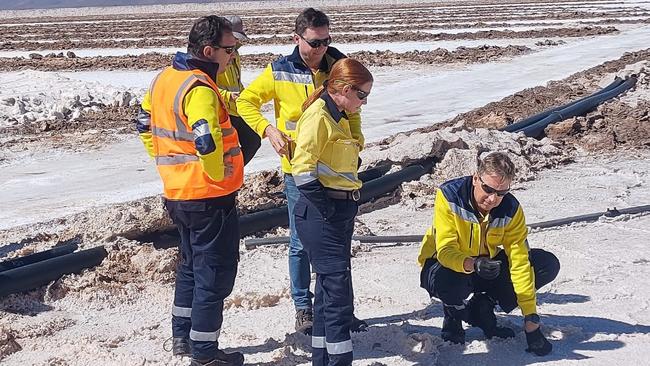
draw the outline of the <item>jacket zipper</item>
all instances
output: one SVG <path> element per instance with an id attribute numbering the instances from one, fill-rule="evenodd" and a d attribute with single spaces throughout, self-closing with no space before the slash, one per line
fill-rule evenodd
<path id="1" fill-rule="evenodd" d="M 304 85 L 305 91 L 307 98 L 309 97 L 308 88 L 306 84 Z"/>
<path id="2" fill-rule="evenodd" d="M 470 226 L 470 233 L 469 248 L 473 247 L 472 246 L 473 232 L 473 223 L 471 223 Z"/>

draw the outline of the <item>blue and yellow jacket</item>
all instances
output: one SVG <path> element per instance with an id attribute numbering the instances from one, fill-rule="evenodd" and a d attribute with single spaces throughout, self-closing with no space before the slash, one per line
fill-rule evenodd
<path id="1" fill-rule="evenodd" d="M 472 203 L 472 176 L 466 176 L 445 182 L 437 191 L 435 202 L 433 225 L 427 231 L 423 239 L 418 257 L 418 264 L 422 267 L 427 259 L 436 258 L 441 265 L 457 272 L 466 273 L 462 264 L 466 258 L 486 253 L 493 257 L 503 248 L 508 256 L 511 277 L 518 303 L 524 315 L 536 313 L 536 298 L 534 273 L 528 257 L 527 229 L 523 211 L 519 203 L 512 194 L 507 194 L 499 205 L 488 213 L 487 233 L 483 232 L 479 219 L 480 215 Z M 483 236 L 485 248 L 481 248 Z"/>
<path id="2" fill-rule="evenodd" d="M 273 99 L 275 112 L 276 127 L 291 138 L 295 139 L 297 122 L 302 114 L 302 106 L 310 94 L 327 80 L 332 66 L 335 62 L 346 56 L 335 48 L 329 46 L 317 72 L 313 74 L 309 67 L 303 61 L 296 46 L 291 55 L 281 57 L 267 66 L 259 77 L 252 82 L 240 95 L 237 101 L 237 109 L 239 114 L 253 130 L 263 137 L 265 129 L 271 123 L 261 114 L 261 106 Z M 361 129 L 360 115 L 357 113 L 349 115 L 350 127 L 353 136 L 362 148 L 364 145 L 364 139 Z M 287 157 L 282 157 L 282 171 L 291 174 L 291 165 Z M 295 146 L 290 146 L 291 150 L 291 156 Z"/>

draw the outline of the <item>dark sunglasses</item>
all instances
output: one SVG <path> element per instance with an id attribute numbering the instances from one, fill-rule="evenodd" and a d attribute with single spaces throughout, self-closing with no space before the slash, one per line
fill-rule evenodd
<path id="1" fill-rule="evenodd" d="M 231 54 L 238 48 L 237 45 L 225 47 L 219 45 L 215 45 L 212 47 L 216 48 L 220 48 L 225 50 L 224 51 L 228 54 Z"/>
<path id="2" fill-rule="evenodd" d="M 353 85 L 349 85 L 356 91 L 356 94 L 359 100 L 363 100 L 367 98 L 369 94 L 369 92 L 366 92 Z"/>
<path id="3" fill-rule="evenodd" d="M 308 40 L 306 39 L 301 35 L 298 36 L 305 41 L 309 46 L 313 48 L 317 48 L 321 46 L 322 46 L 328 47 L 332 40 L 331 36 L 326 38 L 327 39 L 313 40 Z"/>
<path id="4" fill-rule="evenodd" d="M 486 184 L 485 183 L 479 175 L 479 179 L 481 183 L 481 187 L 486 194 L 490 195 L 495 194 L 499 197 L 502 197 L 509 193 L 510 189 L 511 188 L 509 188 L 505 190 L 497 190 L 493 188 Z"/>

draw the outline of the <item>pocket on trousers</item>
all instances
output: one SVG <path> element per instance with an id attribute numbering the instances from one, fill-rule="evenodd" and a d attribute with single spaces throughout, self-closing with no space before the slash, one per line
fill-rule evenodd
<path id="1" fill-rule="evenodd" d="M 208 253 L 209 260 L 219 265 L 225 266 L 234 265 L 239 261 L 239 249 L 240 235 L 237 209 L 234 207 L 227 212 L 223 212 L 225 214 L 221 228 L 215 243 L 216 247 Z"/>
<path id="2" fill-rule="evenodd" d="M 299 198 L 294 207 L 293 214 L 293 215 L 298 217 L 302 219 L 306 219 L 308 206 L 307 205 L 307 204 L 302 197 L 300 198 Z"/>

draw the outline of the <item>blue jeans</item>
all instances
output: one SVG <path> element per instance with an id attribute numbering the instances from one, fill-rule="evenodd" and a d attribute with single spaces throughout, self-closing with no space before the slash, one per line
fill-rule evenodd
<path id="1" fill-rule="evenodd" d="M 285 189 L 284 192 L 287 199 L 289 221 L 290 237 L 288 258 L 291 294 L 296 310 L 307 309 L 312 309 L 312 300 L 313 295 L 309 290 L 311 276 L 309 259 L 306 251 L 305 251 L 296 231 L 295 224 L 294 207 L 300 195 L 292 175 L 286 174 L 284 176 Z"/>

